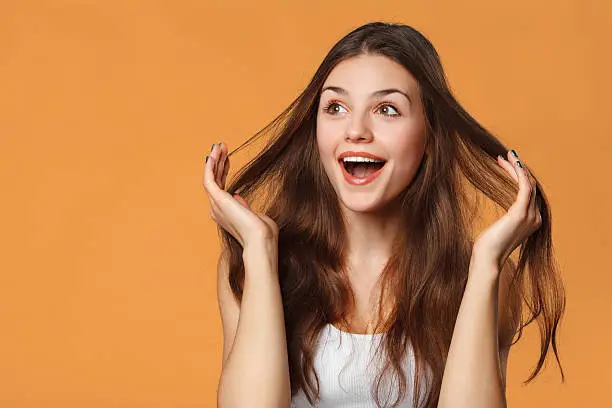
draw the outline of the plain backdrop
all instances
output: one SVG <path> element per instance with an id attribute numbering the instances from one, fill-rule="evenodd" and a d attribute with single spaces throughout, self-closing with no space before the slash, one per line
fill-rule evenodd
<path id="1" fill-rule="evenodd" d="M 559 346 L 567 378 L 564 385 L 552 354 L 542 375 L 528 386 L 522 385 L 539 357 L 537 326 L 531 325 L 510 353 L 507 394 L 510 407 L 612 407 L 610 261 L 611 198 L 609 161 L 612 143 L 610 118 L 612 13 L 611 2 L 575 0 L 459 1 L 200 1 L 4 0 L 0 2 L 0 402 L 1 408 L 214 407 L 220 370 L 222 333 L 216 294 L 216 265 L 220 241 L 202 185 L 204 159 L 214 142 L 224 141 L 233 149 L 279 114 L 304 88 L 330 47 L 350 30 L 373 20 L 407 23 L 422 31 L 438 48 L 452 89 L 463 106 L 519 155 L 541 180 L 552 206 L 554 245 L 567 291 L 568 310 L 560 328 Z M 252 149 L 233 156 L 231 174 L 256 153 Z"/>

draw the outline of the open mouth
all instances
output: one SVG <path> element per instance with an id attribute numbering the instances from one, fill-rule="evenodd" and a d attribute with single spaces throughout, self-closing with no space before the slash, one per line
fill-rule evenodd
<path id="1" fill-rule="evenodd" d="M 347 173 L 354 177 L 359 178 L 366 178 L 382 169 L 386 162 L 354 162 L 339 160 L 341 166 L 343 166 Z"/>

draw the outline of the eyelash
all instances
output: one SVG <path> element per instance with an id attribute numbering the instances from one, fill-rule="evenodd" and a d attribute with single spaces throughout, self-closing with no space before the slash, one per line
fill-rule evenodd
<path id="1" fill-rule="evenodd" d="M 399 110 L 393 105 L 389 103 L 384 103 L 378 107 L 377 110 L 381 108 L 381 107 L 388 106 L 392 107 L 398 113 L 393 115 L 389 114 L 383 114 L 383 116 L 390 117 L 397 117 L 401 116 L 401 114 Z M 330 112 L 329 109 L 332 105 L 341 105 L 334 100 L 332 100 L 323 108 L 324 112 L 325 112 L 331 115 L 335 115 L 335 113 Z"/>

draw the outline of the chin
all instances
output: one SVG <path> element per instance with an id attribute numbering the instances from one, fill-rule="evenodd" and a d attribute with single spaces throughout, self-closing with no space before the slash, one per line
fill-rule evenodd
<path id="1" fill-rule="evenodd" d="M 372 197 L 372 195 L 354 193 L 349 197 L 345 197 L 341 198 L 341 205 L 346 209 L 352 212 L 359 213 L 374 213 L 382 211 L 386 208 L 388 203 L 381 201 L 379 197 Z M 363 197 L 358 197 L 361 195 Z"/>

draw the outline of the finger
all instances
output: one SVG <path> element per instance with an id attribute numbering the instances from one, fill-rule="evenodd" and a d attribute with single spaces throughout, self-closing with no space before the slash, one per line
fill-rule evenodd
<path id="1" fill-rule="evenodd" d="M 527 179 L 531 187 L 530 201 L 529 205 L 531 210 L 535 209 L 535 200 L 537 189 L 535 178 L 532 175 L 529 166 L 527 166 L 522 160 L 521 162 L 522 166 L 525 173 L 527 177 Z"/>
<path id="2" fill-rule="evenodd" d="M 517 201 L 521 207 L 525 210 L 525 216 L 529 208 L 531 192 L 532 192 L 532 186 L 524 167 L 520 161 L 518 157 L 517 157 L 509 151 L 507 154 L 508 155 L 508 159 L 512 164 L 515 170 L 518 177 L 519 186 L 519 190 L 517 198 Z"/>
<path id="3" fill-rule="evenodd" d="M 220 183 L 220 175 L 223 170 L 223 148 L 220 143 L 215 145 L 212 154 L 215 158 L 213 173 L 216 184 L 221 188 Z"/>
<path id="4" fill-rule="evenodd" d="M 219 146 L 215 145 L 212 150 L 212 153 L 209 155 L 205 165 L 204 180 L 204 186 L 210 198 L 211 204 L 218 214 L 221 214 L 221 210 L 227 206 L 237 205 L 233 202 L 236 201 L 242 206 L 250 210 L 247 202 L 240 197 L 240 199 L 234 199 L 236 195 L 232 198 L 230 194 L 217 184 L 217 181 L 214 176 L 215 166 L 215 162 L 218 162 L 219 156 Z"/>
<path id="5" fill-rule="evenodd" d="M 217 176 L 220 165 L 219 158 L 220 160 L 221 152 L 221 147 L 217 144 L 213 144 L 213 148 L 210 154 L 209 153 L 209 158 L 214 158 L 213 163 L 213 176 L 218 186 L 218 176 Z"/>
<path id="6" fill-rule="evenodd" d="M 223 173 L 221 178 L 221 182 L 220 187 L 223 189 L 225 189 L 227 177 L 229 171 L 230 165 L 230 161 L 229 156 L 226 156 Z"/>
<path id="7" fill-rule="evenodd" d="M 535 216 L 535 222 L 538 228 L 541 225 L 542 221 L 542 215 L 540 207 L 536 200 L 537 196 L 538 187 L 534 177 L 533 187 L 533 190 L 531 198 L 531 202 L 530 204 L 534 210 Z"/>
<path id="8" fill-rule="evenodd" d="M 216 144 L 212 149 L 211 153 L 207 157 L 205 165 L 204 178 L 203 184 L 208 194 L 216 198 L 219 198 L 219 193 L 222 191 L 216 182 L 214 175 L 215 165 L 218 158 L 218 154 L 215 150 L 219 147 Z"/>
<path id="9" fill-rule="evenodd" d="M 541 214 L 539 206 L 536 202 L 537 190 L 537 181 L 533 176 L 528 166 L 521 162 L 531 186 L 532 190 L 531 192 L 528 211 L 530 220 L 534 222 L 535 228 L 539 228 L 541 224 L 542 220 Z"/>
<path id="10" fill-rule="evenodd" d="M 498 155 L 498 163 L 503 169 L 507 171 L 512 178 L 517 182 L 518 182 L 518 177 L 514 168 L 512 164 L 505 159 L 500 155 Z"/>
<path id="11" fill-rule="evenodd" d="M 227 147 L 222 141 L 219 147 L 219 158 L 217 166 L 215 173 L 215 176 L 217 184 L 223 189 L 224 187 L 223 186 L 222 179 L 225 166 L 225 159 L 227 155 Z"/>
<path id="12" fill-rule="evenodd" d="M 535 211 L 536 207 L 535 203 L 537 192 L 537 184 L 534 177 L 532 175 L 530 170 L 528 166 L 521 162 L 523 165 L 525 170 L 532 189 L 530 197 L 530 207 L 534 209 Z"/>

